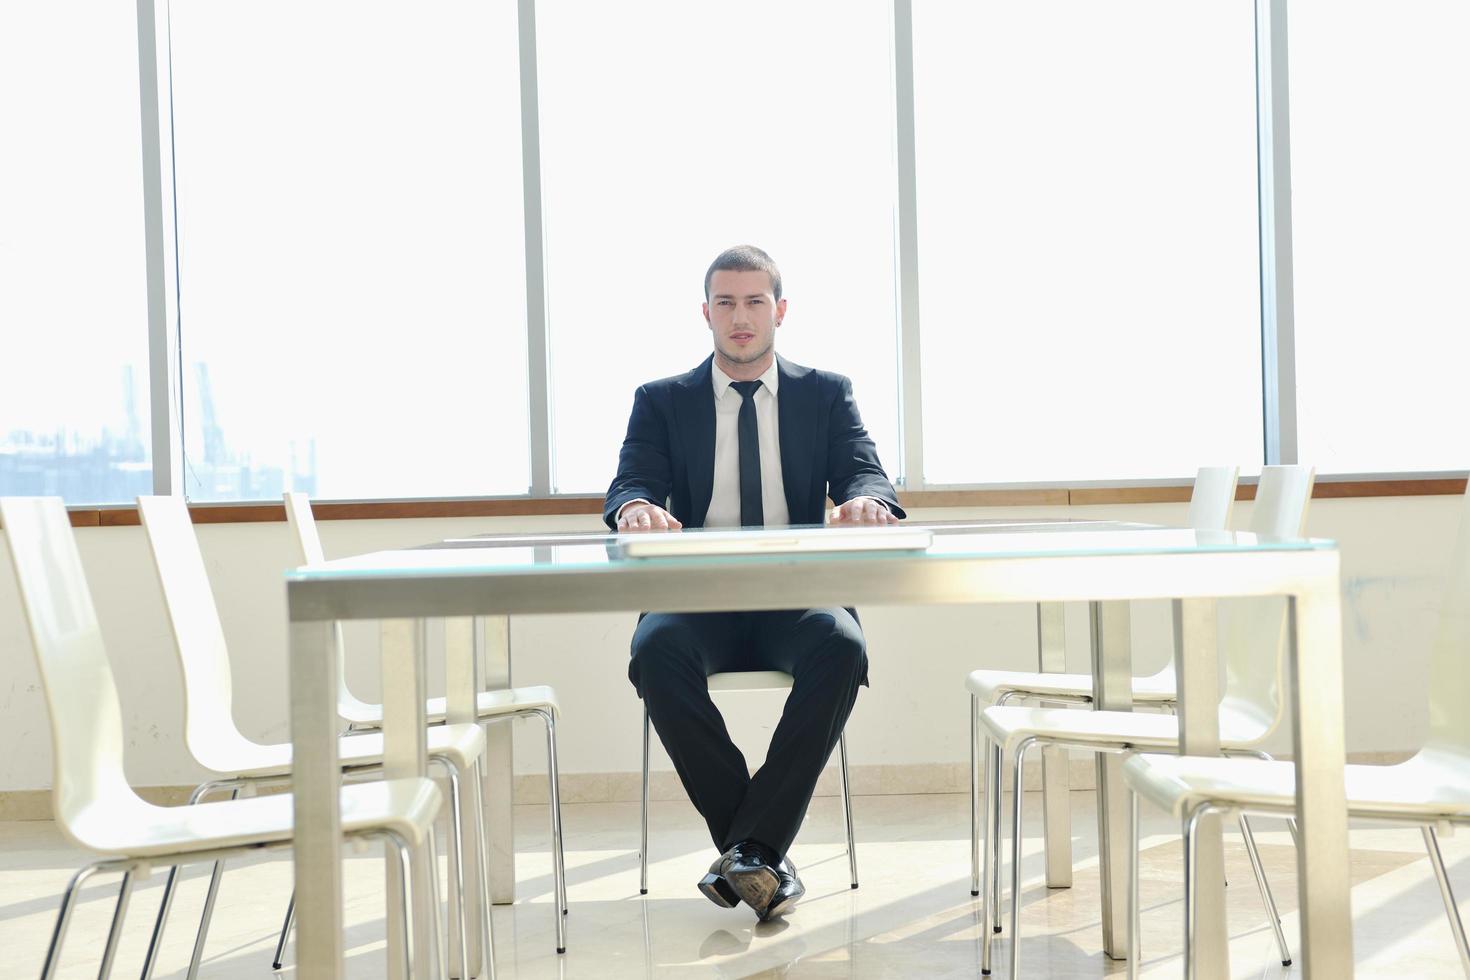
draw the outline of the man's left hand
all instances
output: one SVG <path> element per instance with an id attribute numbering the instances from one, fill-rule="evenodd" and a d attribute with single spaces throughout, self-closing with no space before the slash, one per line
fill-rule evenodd
<path id="1" fill-rule="evenodd" d="M 829 513 L 829 526 L 868 526 L 899 524 L 899 518 L 893 515 L 884 504 L 875 498 L 864 496 L 859 496 L 840 504 Z"/>

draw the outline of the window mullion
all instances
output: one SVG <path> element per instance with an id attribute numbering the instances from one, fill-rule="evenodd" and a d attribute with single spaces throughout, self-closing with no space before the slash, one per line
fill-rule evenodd
<path id="1" fill-rule="evenodd" d="M 531 471 L 530 493 L 534 497 L 549 496 L 553 488 L 551 440 L 552 436 L 551 399 L 543 208 L 541 177 L 535 0 L 519 0 L 518 13 L 525 251 L 528 385 Z"/>
<path id="2" fill-rule="evenodd" d="M 1256 43 L 1258 158 L 1264 444 L 1266 465 L 1291 464 L 1298 462 L 1292 244 L 1287 19 L 1286 0 L 1256 0 Z"/>
<path id="3" fill-rule="evenodd" d="M 900 483 L 910 491 L 924 488 L 922 421 L 922 370 L 921 357 L 916 176 L 914 61 L 911 0 L 894 0 L 893 21 L 896 168 L 897 176 L 896 253 L 899 303 L 898 378 L 900 409 Z"/>
<path id="4" fill-rule="evenodd" d="M 153 493 L 163 495 L 183 492 L 178 332 L 177 253 L 170 245 L 174 236 L 173 195 L 164 196 L 165 166 L 172 175 L 171 120 L 164 112 L 160 94 L 171 87 L 169 57 L 159 58 L 157 6 L 153 0 L 137 0 L 144 217 L 149 341 L 149 375 Z M 164 0 L 165 24 L 168 0 Z"/>

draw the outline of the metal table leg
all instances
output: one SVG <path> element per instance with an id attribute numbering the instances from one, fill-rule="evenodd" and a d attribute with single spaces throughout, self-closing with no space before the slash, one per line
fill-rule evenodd
<path id="1" fill-rule="evenodd" d="M 515 874 L 513 836 L 513 788 L 514 784 L 512 731 L 509 723 L 487 725 L 483 782 L 489 843 L 489 871 L 492 903 L 511 904 L 515 896 Z M 481 678 L 485 690 L 508 688 L 512 685 L 510 650 L 509 617 L 476 617 L 475 634 L 477 648 L 481 657 Z"/>
<path id="2" fill-rule="evenodd" d="M 1350 977 L 1353 972 L 1348 839 L 1344 777 L 1345 756 L 1339 556 L 1336 552 L 1323 552 L 1319 557 L 1325 568 L 1315 588 L 1289 601 L 1289 681 L 1294 703 L 1293 741 L 1296 758 L 1297 819 L 1299 823 L 1298 874 L 1304 976 L 1311 978 Z"/>
<path id="3" fill-rule="evenodd" d="M 1122 757 L 1112 754 L 1099 754 L 1096 759 L 1097 807 L 1102 926 L 1104 951 L 1112 959 L 1123 959 L 1126 955 L 1127 920 L 1126 897 L 1129 850 L 1128 825 L 1128 792 L 1121 773 Z M 1132 710 L 1130 607 L 1128 601 L 1090 602 L 1089 630 L 1091 643 L 1095 710 Z"/>
<path id="4" fill-rule="evenodd" d="M 1216 601 L 1208 599 L 1175 600 L 1176 672 L 1178 680 L 1180 752 L 1193 755 L 1218 756 L 1220 751 L 1219 718 L 1220 695 Z M 1195 941 L 1198 980 L 1229 977 L 1228 936 L 1224 888 L 1223 847 L 1220 815 L 1212 813 L 1199 818 L 1194 836 L 1196 885 Z"/>
<path id="5" fill-rule="evenodd" d="M 1044 747 L 1042 751 L 1043 817 L 1046 866 L 1046 883 L 1048 888 L 1066 888 L 1072 885 L 1072 863 L 1069 768 L 1070 754 L 1066 748 Z M 1061 603 L 1040 603 L 1037 609 L 1038 631 L 1038 669 L 1043 672 L 1064 672 L 1066 668 L 1065 629 L 1065 605 Z"/>
<path id="6" fill-rule="evenodd" d="M 384 755 L 384 779 L 421 777 L 427 775 L 425 697 L 422 680 L 426 669 L 429 626 L 424 620 L 392 620 L 382 623 L 382 671 Z M 438 976 L 438 930 L 435 926 L 438 904 L 438 890 L 434 887 L 433 850 L 426 842 L 415 849 L 411 890 L 412 913 L 410 917 L 415 974 L 425 977 Z M 395 929 L 388 930 L 390 977 L 402 963 L 402 954 L 394 944 L 402 940 Z M 396 883 L 396 862 L 388 861 L 390 885 Z M 389 922 L 397 917 L 390 899 Z M 390 887 L 389 896 L 402 894 Z"/>
<path id="7" fill-rule="evenodd" d="M 478 724 L 477 694 L 479 690 L 474 639 L 474 620 L 467 618 L 455 618 L 443 622 L 447 710 L 446 721 L 450 724 Z M 462 979 L 481 975 L 481 931 L 477 926 L 481 917 L 478 849 L 478 842 L 471 840 L 463 850 L 464 914 L 467 963 L 460 963 L 458 943 L 450 943 L 450 976 Z M 467 788 L 460 795 L 460 826 L 466 828 L 476 827 L 475 799 L 477 794 Z M 459 914 L 454 889 L 450 889 L 450 933 L 457 932 Z M 464 775 L 471 779 L 476 778 L 474 769 Z"/>
<path id="8" fill-rule="evenodd" d="M 289 636 L 290 711 L 293 752 L 294 879 L 298 908 L 297 931 L 297 971 L 299 976 L 337 980 L 344 977 L 343 898 L 341 855 L 339 772 L 336 717 L 337 669 L 331 624 L 322 622 L 297 622 L 292 619 Z"/>

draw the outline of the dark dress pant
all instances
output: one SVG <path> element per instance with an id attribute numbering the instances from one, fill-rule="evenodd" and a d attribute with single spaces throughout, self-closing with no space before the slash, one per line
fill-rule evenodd
<path id="1" fill-rule="evenodd" d="M 650 719 L 692 802 L 706 820 L 713 842 L 721 852 L 742 841 L 757 841 L 784 856 L 797 835 L 819 776 L 840 737 L 861 685 L 866 683 L 867 659 L 862 631 L 852 611 L 841 608 L 729 613 L 649 613 L 641 619 L 633 637 L 629 677 L 646 704 Z M 717 672 L 780 669 L 795 678 L 762 767 L 752 776 L 707 690 L 707 677 Z"/>

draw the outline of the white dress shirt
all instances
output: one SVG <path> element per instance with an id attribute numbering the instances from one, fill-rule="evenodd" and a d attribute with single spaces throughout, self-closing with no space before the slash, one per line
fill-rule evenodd
<path id="1" fill-rule="evenodd" d="M 739 527 L 741 515 L 738 418 L 743 398 L 738 391 L 730 388 L 732 379 L 713 363 L 711 369 L 716 420 L 713 489 L 704 527 Z M 766 526 L 787 526 L 790 522 L 782 475 L 777 404 L 779 372 L 775 360 L 760 377 L 761 386 L 753 394 L 759 440 L 763 517 Z"/>
<path id="2" fill-rule="evenodd" d="M 733 380 L 712 362 L 711 369 L 716 425 L 712 495 L 703 526 L 713 528 L 738 528 L 740 523 L 739 448 L 738 417 L 743 397 L 730 387 Z M 765 526 L 788 526 L 790 521 L 781 468 L 777 403 L 778 391 L 778 370 L 775 360 L 760 377 L 761 385 L 754 394 L 760 454 L 763 516 Z M 633 504 L 650 502 L 639 497 L 619 507 L 618 517 Z"/>

